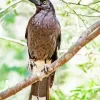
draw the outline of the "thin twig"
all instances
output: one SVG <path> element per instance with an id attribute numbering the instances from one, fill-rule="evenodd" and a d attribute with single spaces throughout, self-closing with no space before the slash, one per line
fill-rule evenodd
<path id="1" fill-rule="evenodd" d="M 91 52 L 87 53 L 88 52 L 84 53 L 78 53 L 75 55 L 87 56 L 91 55 L 96 56 L 100 56 L 100 53 Z M 63 53 L 63 54 L 67 52 L 67 50 L 59 50 L 58 53 Z"/>
<path id="2" fill-rule="evenodd" d="M 96 12 L 100 13 L 100 11 L 89 6 L 86 6 L 92 10 L 96 11 Z"/>
<path id="3" fill-rule="evenodd" d="M 100 3 L 100 1 L 96 1 L 98 2 L 93 2 L 89 4 L 85 5 L 87 4 L 76 3 L 70 2 L 66 2 L 69 4 L 82 6 L 86 6 L 95 4 Z M 65 2 L 67 1 L 61 0 Z"/>
<path id="4" fill-rule="evenodd" d="M 62 1 L 67 4 L 68 8 L 74 12 L 83 23 L 86 28 L 87 28 L 87 27 L 83 19 L 79 16 L 75 10 L 70 7 L 68 3 L 63 0 Z"/>
<path id="5" fill-rule="evenodd" d="M 13 87 L 6 90 L 0 93 L 0 100 L 4 100 L 6 98 L 15 94 L 26 87 L 36 82 L 41 80 L 45 77 L 46 77 L 56 70 L 56 69 L 70 60 L 80 49 L 92 40 L 99 35 L 100 35 L 100 21 L 97 22 L 90 27 L 84 32 L 82 34 L 79 38 L 78 40 L 73 47 L 69 49 L 67 53 L 65 53 L 62 57 L 58 59 L 54 62 L 52 63 L 48 69 L 48 73 L 47 74 L 43 72 L 41 72 L 31 76 L 32 77 L 28 78 L 25 80 L 19 83 L 15 86 L 13 86 Z"/>
<path id="6" fill-rule="evenodd" d="M 99 3 L 100 3 L 100 1 L 97 1 L 93 2 L 87 5 L 93 5 Z"/>
<path id="7" fill-rule="evenodd" d="M 11 4 L 5 8 L 1 10 L 0 9 L 0 14 L 4 13 L 4 12 L 9 10 L 10 8 L 15 7 L 15 5 L 19 4 L 19 3 L 23 1 L 21 0 L 17 0 L 19 1 L 16 1 Z"/>
<path id="8" fill-rule="evenodd" d="M 90 7 L 91 4 L 92 6 L 92 3 L 87 5 L 75 3 L 71 2 L 67 2 L 63 0 L 60 0 L 63 2 L 67 4 L 72 5 L 83 6 L 87 7 L 92 10 L 97 12 L 100 13 L 100 11 L 96 9 Z"/>
<path id="9" fill-rule="evenodd" d="M 68 5 L 70 9 L 74 12 L 83 23 L 86 28 L 87 28 L 87 27 L 83 19 L 78 15 L 74 9 L 73 9 Z"/>
<path id="10" fill-rule="evenodd" d="M 19 40 L 14 39 L 2 36 L 0 36 L 0 39 L 12 42 L 18 44 L 22 45 L 23 46 L 27 46 L 27 44 L 26 43 Z"/>
<path id="11" fill-rule="evenodd" d="M 79 5 L 81 2 L 81 0 L 79 0 L 78 3 Z"/>
<path id="12" fill-rule="evenodd" d="M 100 17 L 100 16 L 98 16 L 88 15 L 78 14 L 77 12 L 77 15 L 87 17 Z M 70 14 L 74 14 L 76 13 L 65 11 Z"/>

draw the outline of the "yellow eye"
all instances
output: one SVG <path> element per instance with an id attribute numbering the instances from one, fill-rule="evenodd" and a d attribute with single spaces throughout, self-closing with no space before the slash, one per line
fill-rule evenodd
<path id="1" fill-rule="evenodd" d="M 46 1 L 43 1 L 43 4 L 46 4 Z"/>

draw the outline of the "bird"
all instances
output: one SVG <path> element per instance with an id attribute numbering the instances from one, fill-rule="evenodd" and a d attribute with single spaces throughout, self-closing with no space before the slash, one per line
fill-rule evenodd
<path id="1" fill-rule="evenodd" d="M 29 56 L 29 61 L 28 68 L 31 72 L 33 74 L 37 74 L 35 73 L 40 72 L 44 69 L 48 68 L 51 63 L 58 59 L 57 52 L 58 49 L 60 49 L 61 39 L 61 27 L 59 22 L 56 16 L 55 10 L 53 5 L 50 0 L 28 0 L 36 6 L 36 11 L 34 15 L 29 19 L 26 29 L 25 37 L 27 41 L 28 52 Z M 48 76 L 40 81 L 33 84 L 32 84 L 30 92 L 29 99 L 27 100 L 50 100 L 50 98 L 49 94 L 50 90 L 48 90 L 52 87 L 54 79 L 55 72 L 54 72 Z M 44 70 L 45 72 L 47 71 L 45 70 Z"/>

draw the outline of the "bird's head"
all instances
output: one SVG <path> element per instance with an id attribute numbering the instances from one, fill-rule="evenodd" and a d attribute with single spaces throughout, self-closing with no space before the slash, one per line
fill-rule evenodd
<path id="1" fill-rule="evenodd" d="M 28 0 L 33 3 L 34 3 L 37 8 L 46 9 L 50 9 L 51 7 L 52 6 L 53 6 L 49 0 Z"/>

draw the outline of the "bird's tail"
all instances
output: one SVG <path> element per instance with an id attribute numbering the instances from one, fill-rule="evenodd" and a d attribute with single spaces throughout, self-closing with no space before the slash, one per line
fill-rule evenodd
<path id="1" fill-rule="evenodd" d="M 34 84 L 32 84 L 31 88 L 30 97 L 29 95 L 29 100 L 49 100 L 49 95 L 50 81 L 50 77 L 47 77 L 45 78 L 41 81 L 37 82 Z M 33 74 L 37 72 L 41 72 L 39 71 L 43 70 L 45 64 L 49 64 L 52 62 L 50 61 L 46 63 L 44 62 L 46 61 L 38 61 L 33 63 L 37 64 L 36 65 L 35 69 L 34 67 L 33 70 Z"/>

